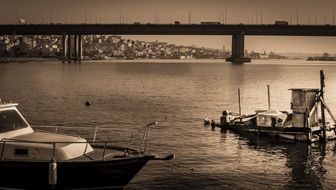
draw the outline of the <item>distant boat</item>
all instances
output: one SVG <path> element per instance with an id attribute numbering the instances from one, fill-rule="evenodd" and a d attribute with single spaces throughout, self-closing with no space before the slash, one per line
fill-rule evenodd
<path id="1" fill-rule="evenodd" d="M 136 150 L 126 147 L 111 146 L 114 141 L 108 141 L 96 140 L 96 133 L 98 128 L 95 129 L 94 137 L 92 141 L 76 136 L 72 136 L 61 134 L 35 131 L 27 122 L 17 109 L 16 104 L 10 103 L 1 103 L 0 99 L 0 137 L 1 141 L 0 158 L 0 188 L 27 189 L 88 189 L 103 188 L 107 189 L 116 188 L 123 188 L 141 169 L 150 160 L 166 160 L 173 159 L 174 155 L 170 154 L 164 157 L 159 157 L 153 154 L 146 154 L 146 146 L 148 142 L 149 128 L 158 122 L 148 124 L 141 141 L 140 149 Z M 131 142 L 132 137 L 126 141 Z"/>
<path id="2" fill-rule="evenodd" d="M 266 110 L 256 111 L 256 113 L 248 115 L 233 114 L 224 110 L 219 123 L 212 122 L 211 125 L 220 127 L 223 129 L 227 129 L 239 132 L 242 131 L 252 132 L 289 140 L 308 142 L 314 142 L 322 140 L 326 141 L 329 140 L 336 139 L 336 120 L 335 118 L 326 104 L 323 98 L 324 78 L 323 72 L 321 70 L 321 89 L 299 88 L 290 89 L 292 93 L 291 105 L 292 113 L 283 112 L 274 110 Z M 333 121 L 333 125 L 325 120 L 325 110 L 328 112 Z"/>

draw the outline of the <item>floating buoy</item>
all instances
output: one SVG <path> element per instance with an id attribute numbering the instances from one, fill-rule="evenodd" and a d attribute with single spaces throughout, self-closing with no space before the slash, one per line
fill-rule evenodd
<path id="1" fill-rule="evenodd" d="M 91 102 L 90 101 L 86 101 L 85 104 L 88 108 L 91 104 Z"/>

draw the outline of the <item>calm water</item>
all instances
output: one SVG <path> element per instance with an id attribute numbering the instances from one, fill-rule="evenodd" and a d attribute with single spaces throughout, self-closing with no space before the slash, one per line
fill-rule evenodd
<path id="1" fill-rule="evenodd" d="M 325 145 L 307 145 L 302 143 L 278 142 L 253 135 L 241 135 L 204 127 L 202 122 L 204 118 L 218 119 L 223 109 L 230 109 L 237 113 L 237 87 L 242 90 L 242 113 L 250 113 L 257 109 L 267 109 L 266 84 L 271 85 L 271 99 L 272 109 L 289 110 L 290 93 L 287 89 L 297 87 L 319 87 L 319 70 L 324 69 L 326 77 L 326 101 L 332 111 L 336 113 L 336 63 L 309 64 L 302 61 L 278 62 L 262 61 L 244 65 L 233 65 L 215 62 L 189 63 L 170 63 L 166 61 L 162 63 L 92 63 L 72 64 L 50 63 L 24 63 L 0 64 L 0 98 L 20 103 L 19 109 L 31 124 L 40 124 L 74 126 L 108 126 L 114 129 L 143 129 L 144 125 L 154 120 L 160 121 L 160 125 L 151 131 L 149 150 L 160 152 L 174 152 L 177 158 L 173 161 L 152 161 L 144 167 L 125 189 L 292 189 L 297 188 L 336 189 L 336 142 L 330 142 Z M 88 99 L 93 103 L 89 108 L 83 105 Z M 119 138 L 112 134 L 106 134 L 113 138 Z"/>

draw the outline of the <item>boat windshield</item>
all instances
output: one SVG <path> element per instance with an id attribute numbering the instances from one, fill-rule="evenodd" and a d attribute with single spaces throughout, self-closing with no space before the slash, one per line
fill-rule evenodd
<path id="1" fill-rule="evenodd" d="M 0 133 L 5 132 L 16 130 L 23 128 L 28 127 L 27 125 L 20 116 L 15 110 L 7 110 L 5 111 L 1 111 L 0 114 Z"/>

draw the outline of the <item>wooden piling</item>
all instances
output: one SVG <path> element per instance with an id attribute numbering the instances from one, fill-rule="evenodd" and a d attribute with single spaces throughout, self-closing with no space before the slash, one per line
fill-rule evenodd
<path id="1" fill-rule="evenodd" d="M 271 108 L 270 99 L 270 87 L 268 84 L 267 86 L 268 100 L 268 110 L 272 109 Z"/>
<path id="2" fill-rule="evenodd" d="M 321 116 L 322 122 L 323 138 L 324 142 L 327 142 L 326 125 L 325 124 L 325 113 L 324 111 L 325 107 L 323 103 L 321 101 Z M 320 95 L 321 99 L 324 99 L 324 75 L 323 70 L 320 70 Z"/>

